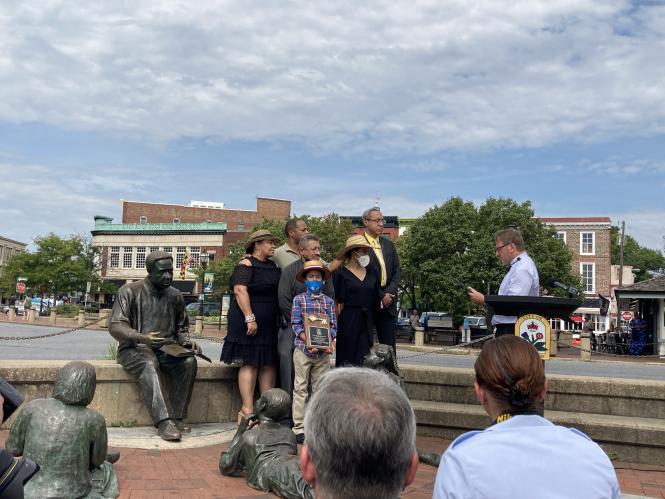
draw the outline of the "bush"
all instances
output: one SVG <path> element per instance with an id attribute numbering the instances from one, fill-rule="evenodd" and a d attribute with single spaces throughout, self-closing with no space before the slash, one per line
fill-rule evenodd
<path id="1" fill-rule="evenodd" d="M 74 317 L 78 315 L 80 309 L 79 305 L 73 304 L 61 304 L 55 308 L 57 315 L 65 317 Z"/>

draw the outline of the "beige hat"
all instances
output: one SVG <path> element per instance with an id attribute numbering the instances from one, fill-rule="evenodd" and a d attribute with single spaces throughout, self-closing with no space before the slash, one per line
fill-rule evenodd
<path id="1" fill-rule="evenodd" d="M 354 235 L 347 239 L 345 247 L 338 252 L 336 256 L 338 260 L 343 260 L 348 252 L 357 248 L 371 248 L 365 237 L 361 235 Z"/>
<path id="2" fill-rule="evenodd" d="M 247 252 L 251 252 L 253 248 L 254 243 L 265 240 L 275 240 L 275 238 L 271 232 L 267 230 L 258 230 L 251 234 L 249 239 L 245 245 L 245 249 Z"/>
<path id="3" fill-rule="evenodd" d="M 323 275 L 323 280 L 328 280 L 331 274 L 328 268 L 319 260 L 311 260 L 304 263 L 303 269 L 296 275 L 296 279 L 300 282 L 304 282 L 306 273 L 312 270 L 319 270 Z"/>

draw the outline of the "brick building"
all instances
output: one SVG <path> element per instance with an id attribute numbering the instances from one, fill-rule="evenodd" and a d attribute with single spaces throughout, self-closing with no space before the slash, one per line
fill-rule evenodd
<path id="1" fill-rule="evenodd" d="M 246 238 L 253 228 L 265 218 L 276 220 L 286 221 L 291 215 L 291 201 L 285 200 L 256 197 L 256 210 L 227 209 L 223 203 L 199 201 L 193 201 L 188 205 L 184 205 L 130 201 L 122 200 L 122 223 L 127 224 L 151 224 L 182 223 L 193 224 L 211 222 L 220 222 L 226 224 L 225 246 Z"/>
<path id="2" fill-rule="evenodd" d="M 606 330 L 606 319 L 600 317 L 600 294 L 608 299 L 611 295 L 611 221 L 609 217 L 576 217 L 554 218 L 539 218 L 543 223 L 554 227 L 557 232 L 556 236 L 564 241 L 571 253 L 572 259 L 571 263 L 573 272 L 581 274 L 583 283 L 584 303 L 576 312 L 580 316 L 584 314 L 590 314 L 596 324 L 596 330 Z"/>
<path id="3" fill-rule="evenodd" d="M 13 256 L 17 254 L 26 250 L 27 244 L 20 242 L 4 237 L 0 236 L 0 275 L 2 275 L 2 269 Z M 0 301 L 4 302 L 5 297 L 2 296 L 2 292 L 0 292 Z"/>
<path id="4" fill-rule="evenodd" d="M 145 257 L 151 252 L 159 250 L 172 254 L 175 268 L 173 285 L 185 295 L 198 294 L 200 285 L 194 272 L 198 268 L 201 254 L 207 253 L 211 261 L 223 251 L 226 224 L 219 222 L 189 223 L 168 223 L 154 224 L 144 223 L 114 224 L 110 217 L 95 216 L 95 228 L 91 231 L 93 238 L 92 244 L 101 249 L 100 262 L 100 277 L 105 281 L 119 287 L 128 282 L 146 277 Z M 97 293 L 93 301 L 108 301 Z M 179 274 L 184 261 L 184 278 Z"/>

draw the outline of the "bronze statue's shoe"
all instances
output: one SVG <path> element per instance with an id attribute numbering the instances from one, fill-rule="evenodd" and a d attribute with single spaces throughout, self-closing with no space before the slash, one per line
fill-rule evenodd
<path id="1" fill-rule="evenodd" d="M 120 452 L 118 450 L 109 448 L 107 452 L 106 461 L 113 464 L 113 463 L 117 462 L 120 456 Z"/>
<path id="2" fill-rule="evenodd" d="M 180 432 L 184 433 L 188 433 L 191 432 L 191 426 L 183 421 L 182 419 L 175 419 L 175 424 Z"/>
<path id="3" fill-rule="evenodd" d="M 163 439 L 167 441 L 177 441 L 181 440 L 182 436 L 176 425 L 172 420 L 169 419 L 161 421 L 158 425 L 158 435 Z"/>

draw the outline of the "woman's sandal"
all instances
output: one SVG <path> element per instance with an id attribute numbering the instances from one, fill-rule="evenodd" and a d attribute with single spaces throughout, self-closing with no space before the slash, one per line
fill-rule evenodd
<path id="1" fill-rule="evenodd" d="M 248 419 L 251 414 L 245 414 L 242 410 L 238 412 L 238 424 L 239 426 L 243 419 Z"/>

